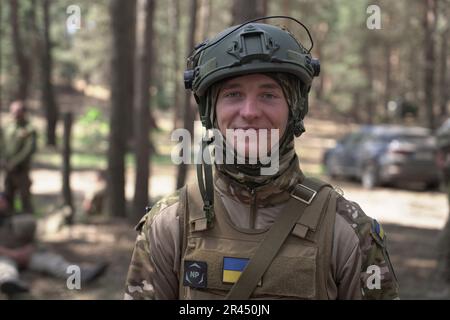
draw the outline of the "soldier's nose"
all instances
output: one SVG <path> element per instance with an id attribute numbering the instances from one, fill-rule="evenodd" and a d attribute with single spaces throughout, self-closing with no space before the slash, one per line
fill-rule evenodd
<path id="1" fill-rule="evenodd" d="M 255 97 L 248 96 L 245 100 L 243 106 L 240 111 L 240 113 L 241 117 L 242 117 L 248 121 L 254 120 L 260 116 L 260 111 Z"/>

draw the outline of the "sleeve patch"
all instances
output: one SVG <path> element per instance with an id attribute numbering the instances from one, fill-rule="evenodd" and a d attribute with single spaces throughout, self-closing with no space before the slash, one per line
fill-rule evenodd
<path id="1" fill-rule="evenodd" d="M 375 218 L 374 220 L 373 218 L 371 234 L 374 239 L 377 243 L 383 247 L 384 247 L 385 237 L 384 229 L 382 227 Z"/>

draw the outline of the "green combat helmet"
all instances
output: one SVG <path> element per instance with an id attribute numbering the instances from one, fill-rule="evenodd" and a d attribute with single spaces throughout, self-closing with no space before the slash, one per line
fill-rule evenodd
<path id="1" fill-rule="evenodd" d="M 228 28 L 219 34 L 211 40 L 207 40 L 196 46 L 194 52 L 188 59 L 188 69 L 184 74 L 185 88 L 192 90 L 199 107 L 200 117 L 203 125 L 210 130 L 213 126 L 210 117 L 212 106 L 208 103 L 206 92 L 211 85 L 223 79 L 252 73 L 283 72 L 289 73 L 299 78 L 304 85 L 302 91 L 300 102 L 300 114 L 296 115 L 294 133 L 298 137 L 304 132 L 303 119 L 308 111 L 308 95 L 313 78 L 319 75 L 320 69 L 319 60 L 313 59 L 310 53 L 313 45 L 312 39 L 307 28 L 300 22 L 293 18 L 281 16 L 272 16 L 252 20 L 241 25 Z M 252 22 L 272 18 L 284 18 L 294 20 L 306 29 L 312 45 L 308 50 L 289 32 L 279 27 L 267 24 Z"/>
<path id="2" fill-rule="evenodd" d="M 232 77 L 255 73 L 281 72 L 291 74 L 299 78 L 303 84 L 296 114 L 292 114 L 293 120 L 293 132 L 298 138 L 305 130 L 303 120 L 308 111 L 308 96 L 313 78 L 321 73 L 319 60 L 313 59 L 310 52 L 313 46 L 313 42 L 309 31 L 301 22 L 294 18 L 283 16 L 270 16 L 251 20 L 240 25 L 228 28 L 212 39 L 203 42 L 195 47 L 192 55 L 188 58 L 187 69 L 184 73 L 185 88 L 192 90 L 199 108 L 200 118 L 204 127 L 209 130 L 213 128 L 211 117 L 213 106 L 207 93 L 209 87 L 219 81 Z M 212 184 L 212 169 L 211 164 L 197 164 L 197 174 L 200 192 L 204 202 L 204 209 L 208 222 L 212 222 L 213 214 L 213 202 L 214 196 Z M 282 18 L 295 21 L 305 29 L 311 42 L 311 47 L 307 50 L 289 31 L 273 25 L 254 22 L 274 18 Z M 202 141 L 201 154 L 212 140 Z"/>

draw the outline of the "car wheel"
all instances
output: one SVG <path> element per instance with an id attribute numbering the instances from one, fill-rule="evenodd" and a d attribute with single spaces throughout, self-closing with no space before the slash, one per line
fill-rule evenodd
<path id="1" fill-rule="evenodd" d="M 377 169 L 375 165 L 366 165 L 363 170 L 361 180 L 362 184 L 365 189 L 372 189 L 376 187 L 379 183 L 379 181 Z"/>
<path id="2" fill-rule="evenodd" d="M 428 190 L 435 191 L 440 189 L 440 181 L 435 181 L 427 183 L 425 189 Z"/>

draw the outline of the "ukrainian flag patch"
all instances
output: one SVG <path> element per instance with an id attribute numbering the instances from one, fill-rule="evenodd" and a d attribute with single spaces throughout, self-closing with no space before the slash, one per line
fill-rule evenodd
<path id="1" fill-rule="evenodd" d="M 234 284 L 239 278 L 242 272 L 243 272 L 249 261 L 249 259 L 245 258 L 224 257 L 223 260 L 223 276 L 222 280 L 224 284 L 225 283 Z"/>
<path id="2" fill-rule="evenodd" d="M 375 233 L 379 236 L 381 240 L 384 240 L 384 235 L 385 237 L 384 231 L 382 227 L 377 221 L 377 220 L 374 219 L 374 223 L 373 228 Z"/>

